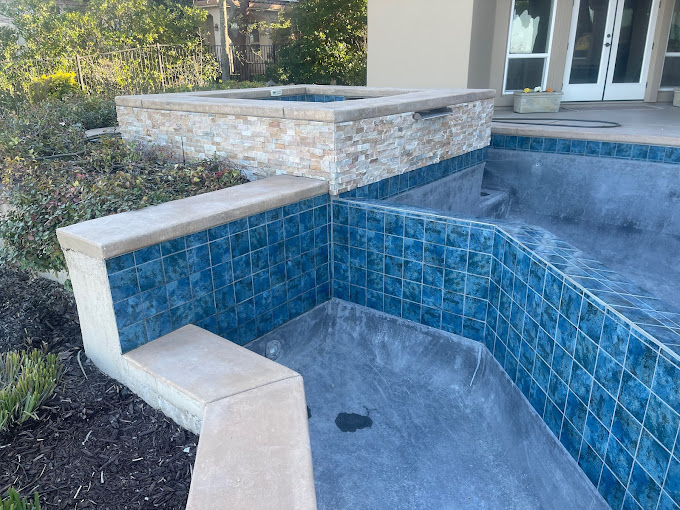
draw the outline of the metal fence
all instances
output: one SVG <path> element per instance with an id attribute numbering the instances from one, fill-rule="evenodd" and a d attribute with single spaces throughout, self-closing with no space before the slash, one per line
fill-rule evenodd
<path id="1" fill-rule="evenodd" d="M 267 64 L 276 61 L 276 50 L 274 46 L 258 45 L 230 47 L 226 57 L 221 46 L 194 45 L 190 46 L 168 45 L 153 46 L 86 55 L 77 55 L 52 59 L 19 59 L 8 61 L 0 61 L 0 90 L 16 90 L 26 86 L 36 78 L 62 71 L 75 73 L 77 81 L 82 89 L 97 93 L 139 93 L 154 92 L 193 86 L 207 86 L 221 77 L 227 77 L 239 80 L 250 80 L 265 74 Z"/>
<path id="2" fill-rule="evenodd" d="M 277 47 L 274 45 L 244 45 L 240 46 L 230 45 L 226 61 L 222 45 L 209 46 L 219 64 L 220 68 L 228 66 L 228 73 L 232 79 L 244 81 L 248 81 L 264 76 L 268 65 L 277 62 Z"/>

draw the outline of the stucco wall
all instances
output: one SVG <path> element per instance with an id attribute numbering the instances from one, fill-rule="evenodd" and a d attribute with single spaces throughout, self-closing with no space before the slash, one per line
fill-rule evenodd
<path id="1" fill-rule="evenodd" d="M 432 0 L 423 4 L 406 0 L 370 0 L 368 4 L 368 86 L 379 86 L 431 88 L 466 88 L 468 84 L 468 71 L 474 0 Z"/>

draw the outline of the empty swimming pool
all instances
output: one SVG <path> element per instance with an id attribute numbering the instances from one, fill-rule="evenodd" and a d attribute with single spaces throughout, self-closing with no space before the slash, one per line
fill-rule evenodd
<path id="1" fill-rule="evenodd" d="M 405 509 L 504 508 L 523 509 L 608 508 L 594 487 L 483 344 L 340 300 L 331 300 L 248 345 L 250 349 L 263 354 L 269 348 L 280 353 L 276 360 L 304 376 L 318 505 L 323 509 Z"/>

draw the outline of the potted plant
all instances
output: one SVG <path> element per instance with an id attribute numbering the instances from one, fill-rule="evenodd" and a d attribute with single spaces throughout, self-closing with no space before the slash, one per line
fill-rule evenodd
<path id="1" fill-rule="evenodd" d="M 533 89 L 526 88 L 522 91 L 515 91 L 513 95 L 514 99 L 513 111 L 516 113 L 543 113 L 558 112 L 563 92 L 556 92 L 549 88 L 544 91 L 539 86 Z"/>

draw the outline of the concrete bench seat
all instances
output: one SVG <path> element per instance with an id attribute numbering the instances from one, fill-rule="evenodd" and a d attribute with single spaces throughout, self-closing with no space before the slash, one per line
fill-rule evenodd
<path id="1" fill-rule="evenodd" d="M 187 508 L 236 509 L 278 508 L 283 509 L 315 509 L 316 503 L 305 397 L 302 376 L 291 370 L 196 326 L 189 325 L 163 336 L 128 353 L 123 356 L 129 386 L 151 405 L 160 409 L 177 422 L 200 435 Z"/>

